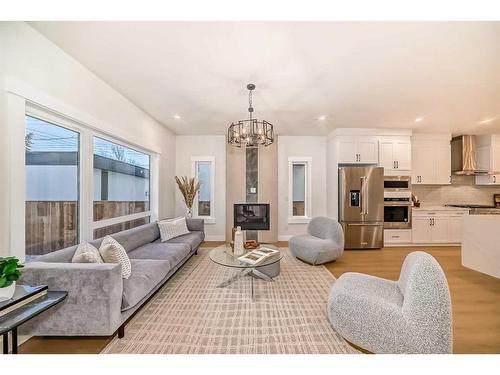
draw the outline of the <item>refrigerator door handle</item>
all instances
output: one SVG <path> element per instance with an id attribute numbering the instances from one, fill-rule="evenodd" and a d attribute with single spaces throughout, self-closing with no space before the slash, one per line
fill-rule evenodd
<path id="1" fill-rule="evenodd" d="M 365 190 L 364 194 L 365 196 L 363 200 L 365 205 L 365 215 L 368 215 L 368 210 L 369 204 L 368 200 L 369 198 L 369 194 L 367 194 L 367 178 L 368 177 L 364 176 L 364 184 Z"/>
<path id="2" fill-rule="evenodd" d="M 359 201 L 360 210 L 360 215 L 363 215 L 364 213 L 364 199 L 365 201 L 364 192 L 364 176 L 362 177 L 360 177 L 360 198 L 359 196 L 360 202 Z"/>
<path id="3" fill-rule="evenodd" d="M 360 193 L 360 203 L 361 215 L 367 215 L 368 213 L 368 194 L 366 194 L 367 181 L 367 177 L 363 175 L 360 179 L 361 186 Z"/>

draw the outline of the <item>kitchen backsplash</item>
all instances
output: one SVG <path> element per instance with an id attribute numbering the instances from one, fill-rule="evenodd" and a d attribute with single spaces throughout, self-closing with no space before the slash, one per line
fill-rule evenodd
<path id="1" fill-rule="evenodd" d="M 451 185 L 412 185 L 412 193 L 416 195 L 423 205 L 465 204 L 478 204 L 493 205 L 493 194 L 500 194 L 500 186 L 487 186 L 475 185 L 475 177 L 471 176 L 453 176 Z"/>

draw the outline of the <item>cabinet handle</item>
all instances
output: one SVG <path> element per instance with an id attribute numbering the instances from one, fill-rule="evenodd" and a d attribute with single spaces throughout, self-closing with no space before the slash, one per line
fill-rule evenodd
<path id="1" fill-rule="evenodd" d="M 400 162 L 396 161 L 396 169 L 399 169 L 399 163 Z"/>
<path id="2" fill-rule="evenodd" d="M 496 176 L 493 176 L 493 183 L 496 183 Z"/>
<path id="3" fill-rule="evenodd" d="M 396 163 L 397 162 L 393 161 L 393 169 L 396 169 Z"/>

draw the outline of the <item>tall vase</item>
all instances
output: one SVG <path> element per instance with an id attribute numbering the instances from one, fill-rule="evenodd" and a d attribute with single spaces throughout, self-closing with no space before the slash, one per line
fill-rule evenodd
<path id="1" fill-rule="evenodd" d="M 192 209 L 191 207 L 187 207 L 186 218 L 192 218 L 193 214 L 192 213 Z"/>

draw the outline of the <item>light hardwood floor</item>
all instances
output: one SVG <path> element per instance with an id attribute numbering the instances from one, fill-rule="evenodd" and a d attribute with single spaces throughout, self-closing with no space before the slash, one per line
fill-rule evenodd
<path id="1" fill-rule="evenodd" d="M 345 251 L 342 258 L 325 266 L 334 276 L 339 277 L 345 272 L 360 272 L 394 280 L 398 278 L 400 269 L 405 256 L 410 252 L 419 249 L 427 251 L 435 257 L 443 268 L 449 283 L 452 299 L 454 330 L 454 352 L 459 353 L 500 353 L 500 280 L 468 269 L 461 266 L 460 247 L 414 247 L 410 248 L 386 248 L 379 250 L 357 251 Z M 38 337 L 30 340 L 20 346 L 19 353 L 99 353 L 111 339 L 109 338 L 50 338 Z M 219 243 L 206 243 L 203 247 L 213 247 Z M 287 246 L 287 243 L 279 243 L 278 246 Z"/>

